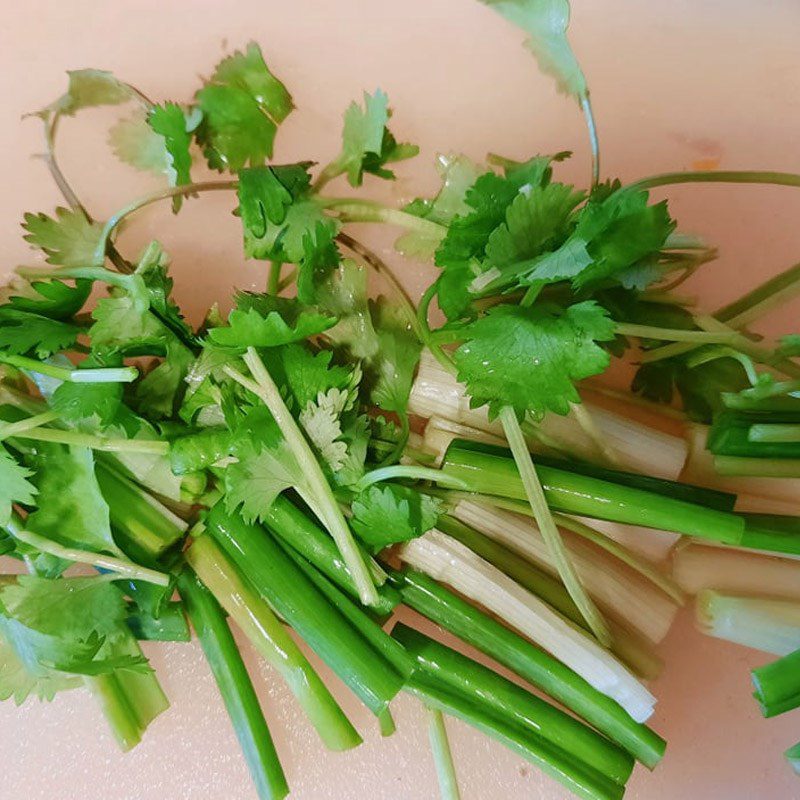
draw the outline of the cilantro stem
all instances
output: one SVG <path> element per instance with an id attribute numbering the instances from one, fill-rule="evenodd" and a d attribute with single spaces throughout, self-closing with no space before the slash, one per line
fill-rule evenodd
<path id="1" fill-rule="evenodd" d="M 83 433 L 76 431 L 45 428 L 39 428 L 32 430 L 24 430 L 9 434 L 4 427 L 0 427 L 0 439 L 12 436 L 26 440 L 58 443 L 71 446 L 84 447 L 99 451 L 117 453 L 138 453 L 154 455 L 166 455 L 169 451 L 169 443 L 160 440 L 124 439 L 114 439 Z"/>
<path id="2" fill-rule="evenodd" d="M 311 188 L 314 193 L 318 193 L 330 182 L 346 171 L 338 158 L 332 161 L 323 168 L 316 179 L 313 183 Z"/>
<path id="3" fill-rule="evenodd" d="M 395 298 L 408 321 L 409 326 L 417 337 L 422 340 L 423 333 L 411 298 L 388 265 L 373 251 L 351 236 L 345 233 L 339 233 L 336 238 L 342 244 L 357 255 L 385 281 L 394 294 Z"/>
<path id="4" fill-rule="evenodd" d="M 283 798 L 290 792 L 255 690 L 223 610 L 212 594 L 190 570 L 179 576 L 179 591 L 216 682 L 246 761 L 259 798 Z"/>
<path id="5" fill-rule="evenodd" d="M 283 263 L 279 261 L 271 261 L 268 279 L 267 290 L 267 294 L 272 295 L 276 295 L 280 292 L 281 274 Z"/>
<path id="6" fill-rule="evenodd" d="M 427 288 L 419 302 L 417 309 L 417 317 L 421 333 L 421 338 L 423 342 L 436 359 L 448 372 L 455 374 L 457 370 L 453 360 L 434 339 L 434 335 L 430 328 L 428 321 L 429 308 L 432 301 L 438 290 L 438 282 L 434 282 Z"/>
<path id="7" fill-rule="evenodd" d="M 0 361 L 22 369 L 27 370 L 70 383 L 132 383 L 138 376 L 138 370 L 134 367 L 86 369 L 72 369 L 61 367 L 31 358 L 4 353 L 0 353 Z"/>
<path id="8" fill-rule="evenodd" d="M 14 423 L 0 424 L 0 441 L 26 432 L 47 424 L 59 418 L 58 412 L 48 411 L 19 420 Z"/>
<path id="9" fill-rule="evenodd" d="M 547 503 L 544 492 L 515 411 L 507 406 L 500 410 L 499 416 L 536 522 L 544 540 L 553 558 L 557 571 L 574 602 L 580 610 L 598 641 L 605 646 L 609 646 L 611 638 L 608 628 L 600 613 L 582 585 L 570 558 Z"/>
<path id="10" fill-rule="evenodd" d="M 23 277 L 33 279 L 44 279 L 48 278 L 63 279 L 83 279 L 103 282 L 123 288 L 129 288 L 131 280 L 131 276 L 118 273 L 103 267 L 91 267 L 61 268 L 53 270 L 46 270 L 22 267 L 15 271 Z"/>
<path id="11" fill-rule="evenodd" d="M 742 328 L 762 317 L 774 308 L 794 298 L 800 294 L 800 263 L 796 263 L 776 276 L 762 283 L 734 302 L 723 307 L 714 312 L 714 316 L 734 328 Z"/>
<path id="12" fill-rule="evenodd" d="M 740 335 L 735 332 L 712 332 L 692 330 L 664 328 L 653 326 L 616 322 L 615 324 L 617 333 L 622 335 L 645 339 L 661 340 L 686 343 L 709 344 L 731 344 L 739 341 Z"/>
<path id="13" fill-rule="evenodd" d="M 226 374 L 253 391 L 269 409 L 307 479 L 323 521 L 338 547 L 357 586 L 361 601 L 370 606 L 378 601 L 378 595 L 365 562 L 319 463 L 300 429 L 286 406 L 278 389 L 256 350 L 251 347 L 243 358 L 255 380 L 255 384 L 245 378 L 246 384 L 239 380 L 245 376 L 230 367 L 224 367 Z"/>
<path id="14" fill-rule="evenodd" d="M 286 276 L 281 279 L 278 285 L 276 294 L 279 294 L 285 289 L 293 283 L 297 274 L 297 268 L 293 267 Z"/>
<path id="15" fill-rule="evenodd" d="M 764 184 L 800 187 L 800 174 L 770 171 L 758 171 L 737 170 L 733 171 L 707 171 L 663 173 L 636 181 L 627 187 L 634 189 L 648 189 L 670 185 L 694 183 L 727 183 L 750 184 Z"/>
<path id="16" fill-rule="evenodd" d="M 460 800 L 460 794 L 451 750 L 442 712 L 438 709 L 426 706 L 428 721 L 429 738 L 438 780 L 441 800 Z"/>
<path id="17" fill-rule="evenodd" d="M 591 184 L 593 189 L 599 183 L 600 175 L 600 165 L 599 144 L 595 120 L 588 91 L 580 96 L 580 105 L 586 122 L 590 145 L 592 164 L 592 180 Z"/>
<path id="18" fill-rule="evenodd" d="M 374 222 L 394 225 L 433 237 L 443 237 L 446 232 L 446 227 L 434 222 L 400 210 L 382 205 L 374 201 L 348 198 L 319 198 L 320 203 L 325 207 L 337 213 L 339 218 L 343 222 Z"/>
<path id="19" fill-rule="evenodd" d="M 400 478 L 419 480 L 428 480 L 448 488 L 466 490 L 469 486 L 459 478 L 448 475 L 440 470 L 426 467 L 411 465 L 397 464 L 391 466 L 381 467 L 365 474 L 359 481 L 357 485 L 358 490 L 362 491 L 375 483 Z"/>
<path id="20" fill-rule="evenodd" d="M 7 528 L 14 538 L 30 546 L 39 551 L 70 561 L 101 568 L 129 578 L 143 581 L 161 586 L 169 586 L 170 576 L 164 573 L 141 566 L 132 562 L 101 554 L 62 546 L 51 540 L 34 532 L 26 530 L 12 522 Z"/>
<path id="21" fill-rule="evenodd" d="M 231 191 L 238 188 L 238 180 L 221 180 L 187 184 L 180 186 L 166 188 L 140 197 L 122 208 L 110 217 L 103 227 L 94 255 L 95 266 L 102 266 L 109 243 L 110 237 L 123 220 L 132 214 L 151 204 L 162 200 L 204 192 L 217 191 Z"/>

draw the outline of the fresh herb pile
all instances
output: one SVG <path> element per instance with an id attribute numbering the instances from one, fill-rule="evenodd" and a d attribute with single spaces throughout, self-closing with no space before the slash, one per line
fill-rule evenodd
<path id="1" fill-rule="evenodd" d="M 49 167 L 67 206 L 24 217 L 25 239 L 45 254 L 50 269 L 21 269 L 0 296 L 0 554 L 20 563 L 0 578 L 0 697 L 20 702 L 83 686 L 95 695 L 121 747 L 132 748 L 169 703 L 138 642 L 199 638 L 238 737 L 259 797 L 283 798 L 289 787 L 230 626 L 236 626 L 291 690 L 326 747 L 343 751 L 362 739 L 291 635 L 291 627 L 373 713 L 384 736 L 395 732 L 389 703 L 404 690 L 428 708 L 432 746 L 443 798 L 459 797 L 442 714 L 458 717 L 497 739 L 584 798 L 620 798 L 635 761 L 654 768 L 666 743 L 645 725 L 657 701 L 645 685 L 663 666 L 654 652 L 688 594 L 698 594 L 698 616 L 707 631 L 784 657 L 754 673 L 757 698 L 767 717 L 800 705 L 800 524 L 795 515 L 800 458 L 800 342 L 793 334 L 770 346 L 748 326 L 800 291 L 800 268 L 794 267 L 715 313 L 700 314 L 675 290 L 715 253 L 699 238 L 677 232 L 666 202 L 650 198 L 652 187 L 691 181 L 800 183 L 800 176 L 772 173 L 675 173 L 628 184 L 600 179 L 599 147 L 586 82 L 566 40 L 567 2 L 486 2 L 528 33 L 527 45 L 586 116 L 593 155 L 592 181 L 583 189 L 557 180 L 562 153 L 517 162 L 491 154 L 484 166 L 457 155 L 440 159 L 442 189 L 401 209 L 329 192 L 332 183 L 394 178 L 396 164 L 418 153 L 391 132 L 388 99 L 379 89 L 345 110 L 341 152 L 330 164 L 271 164 L 274 138 L 294 103 L 255 43 L 223 60 L 188 104 L 158 103 L 105 71 L 72 71 L 67 93 L 42 111 Z M 246 256 L 265 265 L 266 290 L 221 298 L 195 330 L 173 298 L 168 256 L 155 240 L 133 259 L 116 238 L 120 225 L 147 204 L 170 199 L 175 213 L 207 191 L 235 192 Z M 99 223 L 81 203 L 59 168 L 54 144 L 61 119 L 102 104 L 127 107 L 109 137 L 122 162 L 159 175 L 167 185 Z M 396 249 L 413 259 L 431 258 L 440 272 L 416 309 L 387 265 L 347 231 L 357 221 L 401 228 Z M 403 603 L 522 677 L 537 695 L 411 627 L 385 624 Z M 616 357 L 639 363 L 631 392 L 609 411 L 609 391 L 595 381 Z M 679 435 L 632 422 L 625 414 L 633 403 L 671 421 Z M 199 152 L 222 179 L 194 184 L 190 172 Z M 446 321 L 432 330 L 428 311 L 435 300 Z M 388 294 L 373 298 L 371 272 Z"/>

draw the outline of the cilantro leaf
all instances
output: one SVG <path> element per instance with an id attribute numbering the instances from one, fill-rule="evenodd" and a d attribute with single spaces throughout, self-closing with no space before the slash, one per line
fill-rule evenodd
<path id="1" fill-rule="evenodd" d="M 270 413 L 264 407 L 258 406 L 250 411 L 234 433 L 233 455 L 236 461 L 225 468 L 224 477 L 226 492 L 224 501 L 228 513 L 238 512 L 248 523 L 265 518 L 276 497 L 288 488 L 307 488 L 307 481 L 292 451 Z"/>
<path id="2" fill-rule="evenodd" d="M 800 334 L 790 334 L 781 337 L 778 349 L 779 354 L 786 357 L 795 357 L 800 356 Z"/>
<path id="3" fill-rule="evenodd" d="M 551 305 L 524 307 L 504 305 L 493 307 L 482 317 L 463 327 L 464 342 L 455 352 L 459 380 L 467 384 L 473 407 L 488 404 L 490 416 L 495 417 L 504 406 L 512 407 L 520 417 L 528 413 L 539 419 L 549 410 L 563 415 L 569 412 L 569 404 L 581 401 L 573 382 L 605 371 L 609 363 L 609 354 L 595 343 L 614 338 L 614 324 L 603 308 L 592 300 L 573 305 L 562 311 Z"/>
<path id="4" fill-rule="evenodd" d="M 385 411 L 393 412 L 403 415 L 406 411 L 410 392 L 421 351 L 421 345 L 411 328 L 408 321 L 397 307 L 390 306 L 385 298 L 379 298 L 376 302 L 371 304 L 371 313 L 379 344 L 376 356 L 366 364 L 365 372 L 371 387 L 370 400 Z"/>
<path id="5" fill-rule="evenodd" d="M 77 326 L 36 314 L 0 306 L 0 348 L 14 354 L 23 355 L 32 351 L 42 360 L 53 354 L 71 347 L 75 342 L 81 330 Z"/>
<path id="6" fill-rule="evenodd" d="M 244 350 L 248 347 L 274 347 L 305 339 L 318 334 L 332 327 L 336 322 L 335 318 L 320 313 L 293 300 L 265 295 L 240 293 L 237 298 L 237 308 L 230 313 L 227 327 L 217 327 L 209 330 L 209 339 L 214 345 Z"/>
<path id="7" fill-rule="evenodd" d="M 299 421 L 308 437 L 323 461 L 332 472 L 336 472 L 342 468 L 347 454 L 347 445 L 341 438 L 343 434 L 340 417 L 352 402 L 348 392 L 334 387 L 324 392 L 319 392 L 317 398 L 308 402 L 299 414 Z"/>
<path id="8" fill-rule="evenodd" d="M 345 367 L 331 364 L 333 353 L 329 350 L 321 350 L 315 353 L 305 345 L 293 342 L 279 351 L 282 371 L 287 385 L 300 408 L 304 408 L 321 393 L 326 393 L 332 389 L 344 389 L 351 380 L 351 371 Z"/>
<path id="9" fill-rule="evenodd" d="M 399 542 L 404 542 L 418 537 L 435 527 L 441 508 L 439 501 L 412 488 L 395 484 L 371 485 L 359 495 L 352 503 L 353 516 L 352 527 L 361 540 L 374 552 L 378 552 L 386 547 Z"/>
<path id="10" fill-rule="evenodd" d="M 106 552 L 118 556 L 122 555 L 113 538 L 110 525 L 109 508 L 100 490 L 95 473 L 95 463 L 92 451 L 86 448 L 41 443 L 35 455 L 30 457 L 35 470 L 34 482 L 38 490 L 38 509 L 27 517 L 26 525 L 31 531 L 51 539 L 65 546 L 96 552 Z"/>
<path id="11" fill-rule="evenodd" d="M 140 170 L 166 176 L 168 186 L 186 185 L 191 182 L 190 171 L 192 160 L 190 150 L 192 129 L 199 123 L 199 115 L 188 116 L 177 103 L 166 103 L 148 109 L 137 109 L 130 117 L 122 119 L 110 130 L 109 143 L 120 160 Z M 177 195 L 173 200 L 174 211 L 179 210 L 183 198 Z"/>
<path id="12" fill-rule="evenodd" d="M 365 171 L 386 179 L 394 179 L 394 174 L 385 168 L 386 164 L 410 158 L 418 154 L 418 147 L 407 144 L 398 144 L 386 125 L 392 113 L 388 108 L 388 96 L 378 88 L 373 95 L 363 92 L 363 108 L 354 101 L 345 111 L 342 137 L 343 141 L 342 151 L 335 161 L 336 170 L 346 173 L 350 184 L 359 187 L 363 181 L 363 175 Z"/>
<path id="13" fill-rule="evenodd" d="M 258 45 L 251 42 L 244 53 L 239 51 L 220 62 L 212 76 L 196 94 L 197 103 L 203 114 L 203 118 L 195 133 L 212 170 L 237 172 L 248 164 L 254 166 L 262 164 L 272 156 L 274 140 L 278 125 L 286 118 L 293 108 L 291 97 L 285 87 L 269 70 Z"/>
<path id="14" fill-rule="evenodd" d="M 171 417 L 175 409 L 175 404 L 179 401 L 185 377 L 194 359 L 194 354 L 175 339 L 167 340 L 165 358 L 144 376 L 137 385 L 135 392 L 137 407 L 141 413 L 146 413 L 152 418 Z"/>
<path id="15" fill-rule="evenodd" d="M 11 308 L 36 314 L 53 319 L 64 320 L 77 314 L 85 303 L 91 290 L 91 282 L 87 280 L 78 280 L 73 287 L 57 280 L 30 281 L 17 277 L 0 290 L 0 298 L 7 300 L 0 308 Z"/>
<path id="16" fill-rule="evenodd" d="M 298 298 L 303 302 L 309 304 L 317 301 L 319 287 L 332 272 L 341 263 L 342 258 L 334 239 L 336 231 L 330 226 L 319 221 L 313 234 L 307 232 L 303 241 L 304 255 L 300 261 L 296 283 Z"/>
<path id="17" fill-rule="evenodd" d="M 86 578 L 50 579 L 24 575 L 0 589 L 0 649 L 5 657 L 0 662 L 0 698 L 13 697 L 19 705 L 32 693 L 43 699 L 51 699 L 56 692 L 72 688 L 78 685 L 72 675 L 103 674 L 118 668 L 139 669 L 146 667 L 146 662 L 138 648 L 130 656 L 119 658 L 117 642 L 132 641 L 124 626 L 126 610 L 121 593 L 109 582 L 100 578 Z"/>
<path id="18" fill-rule="evenodd" d="M 468 214 L 470 210 L 465 201 L 465 194 L 483 171 L 464 155 L 438 155 L 436 162 L 436 167 L 442 180 L 442 185 L 436 197 L 429 200 L 419 198 L 406 206 L 404 211 L 446 226 L 456 216 Z M 441 242 L 441 237 L 409 230 L 395 241 L 395 248 L 405 256 L 430 259 Z"/>
<path id="19" fill-rule="evenodd" d="M 94 323 L 88 332 L 94 350 L 120 350 L 126 348 L 150 347 L 156 345 L 163 345 L 165 337 L 165 329 L 157 319 L 148 311 L 146 302 L 128 293 L 115 293 L 110 297 L 100 299 L 91 313 Z"/>
<path id="20" fill-rule="evenodd" d="M 365 466 L 371 434 L 371 428 L 369 418 L 364 414 L 357 414 L 353 412 L 345 416 L 341 421 L 342 433 L 340 438 L 346 445 L 347 450 L 341 467 L 332 476 L 333 481 L 337 486 L 352 487 L 362 478 L 366 471 Z"/>
<path id="21" fill-rule="evenodd" d="M 127 102 L 134 96 L 130 87 L 117 79 L 113 74 L 107 71 L 94 69 L 68 71 L 68 89 L 66 93 L 41 113 L 56 112 L 63 115 L 74 116 L 79 110 L 91 107 L 117 105 Z"/>
<path id="22" fill-rule="evenodd" d="M 33 506 L 38 489 L 28 480 L 34 473 L 18 463 L 0 443 L 0 526 L 5 526 L 11 519 L 12 504 L 17 503 Z"/>
<path id="23" fill-rule="evenodd" d="M 90 266 L 94 263 L 96 250 L 99 244 L 103 226 L 96 222 L 89 222 L 82 212 L 59 207 L 55 210 L 55 218 L 40 213 L 36 214 L 28 213 L 24 215 L 23 227 L 28 233 L 22 238 L 44 251 L 48 263 L 69 268 Z"/>
<path id="24" fill-rule="evenodd" d="M 567 39 L 566 33 L 569 22 L 570 9 L 568 0 L 480 0 L 510 22 L 525 31 L 528 36 L 526 44 L 537 59 L 541 70 L 555 79 L 559 92 L 581 99 L 588 94 L 585 78 Z"/>
<path id="25" fill-rule="evenodd" d="M 245 253 L 249 258 L 270 259 L 290 263 L 298 263 L 316 248 L 327 249 L 338 229 L 338 222 L 326 215 L 322 206 L 309 192 L 310 178 L 308 172 L 309 162 L 281 166 L 248 168 L 240 172 L 238 191 L 239 209 L 243 224 Z"/>
<path id="26" fill-rule="evenodd" d="M 81 383 L 63 382 L 54 391 L 50 404 L 64 422 L 72 423 L 90 430 L 106 428 L 114 422 L 121 406 L 123 395 L 123 385 L 118 383 Z M 78 369 L 89 368 L 122 366 L 122 358 L 117 354 L 104 354 L 92 353 L 78 365 Z"/>

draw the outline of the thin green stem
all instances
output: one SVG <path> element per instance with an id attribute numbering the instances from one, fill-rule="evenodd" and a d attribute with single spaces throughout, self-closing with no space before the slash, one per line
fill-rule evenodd
<path id="1" fill-rule="evenodd" d="M 123 288 L 129 287 L 131 282 L 131 276 L 118 273 L 103 267 L 89 267 L 63 268 L 52 270 L 34 268 L 20 267 L 16 271 L 20 276 L 30 279 L 46 279 L 50 278 L 61 279 L 82 279 L 103 282 Z"/>
<path id="2" fill-rule="evenodd" d="M 381 482 L 400 478 L 431 481 L 443 486 L 454 489 L 466 490 L 468 486 L 465 482 L 458 478 L 448 475 L 440 470 L 421 466 L 397 464 L 391 466 L 383 467 L 370 471 L 363 476 L 358 483 L 358 489 L 362 491 L 371 485 Z"/>
<path id="3" fill-rule="evenodd" d="M 765 424 L 753 424 L 748 431 L 748 440 L 752 442 L 800 442 L 800 424 L 794 424 L 769 423 Z M 2 434 L 2 429 L 0 429 L 0 437 Z"/>
<path id="4" fill-rule="evenodd" d="M 18 368 L 31 371 L 66 382 L 75 383 L 132 383 L 138 376 L 138 370 L 134 367 L 86 369 L 70 369 L 23 356 L 0 353 L 0 362 L 9 364 Z"/>
<path id="5" fill-rule="evenodd" d="M 319 193 L 328 183 L 344 173 L 345 170 L 338 157 L 332 161 L 323 168 L 316 179 L 312 184 L 312 192 Z"/>
<path id="6" fill-rule="evenodd" d="M 34 415 L 18 421 L 14 423 L 0 424 L 0 440 L 6 439 L 32 430 L 55 420 L 58 419 L 58 413 L 54 411 L 49 411 Z"/>
<path id="7" fill-rule="evenodd" d="M 439 785 L 441 800 L 460 800 L 460 795 L 454 763 L 445 724 L 444 717 L 441 711 L 426 706 L 430 742 Z"/>
<path id="8" fill-rule="evenodd" d="M 277 294 L 279 294 L 293 283 L 297 274 L 297 268 L 293 267 L 278 283 Z"/>
<path id="9" fill-rule="evenodd" d="M 69 561 L 86 564 L 108 570 L 122 576 L 162 586 L 168 586 L 170 581 L 169 575 L 140 566 L 132 562 L 101 554 L 64 547 L 43 536 L 31 531 L 25 530 L 16 525 L 7 528 L 15 538 L 37 550 Z"/>
<path id="10" fill-rule="evenodd" d="M 586 122 L 590 145 L 592 162 L 592 179 L 591 184 L 593 188 L 599 183 L 600 177 L 600 162 L 599 143 L 594 115 L 592 109 L 588 91 L 580 97 L 580 104 Z"/>
<path id="11" fill-rule="evenodd" d="M 629 185 L 631 188 L 644 189 L 650 189 L 662 186 L 695 183 L 718 183 L 761 184 L 800 187 L 800 175 L 793 173 L 766 171 L 698 171 L 694 172 L 679 172 L 665 173 L 642 179 Z"/>
<path id="12" fill-rule="evenodd" d="M 110 217 L 104 226 L 94 254 L 94 266 L 103 266 L 110 238 L 122 221 L 132 214 L 147 206 L 159 201 L 176 197 L 211 191 L 232 191 L 238 188 L 238 180 L 226 180 L 195 183 L 166 188 L 143 196 L 125 206 Z"/>
<path id="13" fill-rule="evenodd" d="M 7 438 L 11 436 L 26 440 L 58 443 L 71 446 L 84 447 L 99 451 L 117 453 L 139 453 L 155 455 L 166 455 L 169 451 L 169 443 L 160 440 L 122 439 L 107 439 L 101 436 L 82 433 L 78 431 L 41 428 L 20 431 L 10 434 L 4 428 L 0 426 L 0 438 Z"/>
<path id="14" fill-rule="evenodd" d="M 271 261 L 270 265 L 267 288 L 267 294 L 272 295 L 276 295 L 280 292 L 281 274 L 283 263 L 279 261 Z"/>
<path id="15" fill-rule="evenodd" d="M 429 308 L 432 301 L 437 292 L 437 282 L 434 282 L 427 288 L 422 297 L 417 308 L 417 317 L 421 334 L 421 338 L 423 342 L 440 364 L 449 372 L 454 374 L 457 372 L 454 360 L 447 354 L 443 350 L 440 345 L 433 340 L 433 334 L 429 326 L 428 319 Z"/>
<path id="16" fill-rule="evenodd" d="M 617 322 L 615 324 L 617 333 L 622 335 L 645 339 L 660 340 L 678 342 L 704 344 L 731 344 L 738 341 L 740 336 L 734 332 L 712 332 L 693 330 L 661 328 L 662 327 Z"/>
<path id="17" fill-rule="evenodd" d="M 359 591 L 359 595 L 363 603 L 371 605 L 379 600 L 369 571 L 325 476 L 314 454 L 300 429 L 285 404 L 279 390 L 255 349 L 250 347 L 243 358 L 256 382 L 255 393 L 269 409 L 302 470 L 328 529 L 348 566 Z M 227 372 L 234 379 L 235 369 Z"/>
<path id="18" fill-rule="evenodd" d="M 718 455 L 714 457 L 714 469 L 719 475 L 728 476 L 764 477 L 777 478 L 800 478 L 800 459 L 790 459 L 726 456 Z"/>
<path id="19" fill-rule="evenodd" d="M 446 232 L 446 227 L 421 217 L 393 208 L 385 206 L 373 201 L 348 198 L 321 198 L 320 201 L 324 207 L 336 213 L 342 222 L 373 222 L 394 225 L 432 237 L 443 237 Z"/>
<path id="20" fill-rule="evenodd" d="M 611 643 L 610 633 L 602 616 L 582 585 L 570 558 L 547 503 L 544 492 L 521 428 L 514 410 L 505 406 L 500 412 L 499 416 L 535 519 L 544 540 L 553 558 L 557 571 L 574 602 L 580 610 L 598 641 L 606 647 Z"/>

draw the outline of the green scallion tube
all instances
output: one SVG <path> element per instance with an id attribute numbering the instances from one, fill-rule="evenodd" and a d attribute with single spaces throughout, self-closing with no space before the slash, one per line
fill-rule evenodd
<path id="1" fill-rule="evenodd" d="M 288 623 L 352 690 L 373 713 L 380 714 L 402 687 L 403 679 L 303 573 L 269 534 L 261 528 L 245 523 L 240 517 L 228 515 L 218 503 L 209 513 L 206 520 L 207 530 L 272 608 Z"/>
<path id="2" fill-rule="evenodd" d="M 300 509 L 284 496 L 279 495 L 272 504 L 264 523 L 274 535 L 298 553 L 349 595 L 358 599 L 358 591 L 347 566 L 332 538 Z M 378 594 L 378 602 L 370 607 L 375 613 L 388 616 L 400 602 L 399 594 L 392 587 L 385 585 L 376 587 Z"/>
<path id="3" fill-rule="evenodd" d="M 289 788 L 254 688 L 221 606 L 194 574 L 187 570 L 179 578 L 179 589 L 227 710 L 260 800 L 279 800 L 289 794 Z"/>
<path id="4" fill-rule="evenodd" d="M 763 715 L 768 718 L 784 713 L 800 706 L 800 649 L 765 666 L 752 670 L 751 677 L 755 688 L 754 697 L 758 702 Z"/>
<path id="5" fill-rule="evenodd" d="M 182 604 L 178 602 L 169 602 L 160 612 L 158 616 L 151 615 L 142 611 L 135 606 L 129 607 L 129 611 L 126 621 L 128 627 L 138 640 L 167 641 L 177 641 L 186 642 L 190 641 L 191 636 Z"/>
<path id="6" fill-rule="evenodd" d="M 484 704 L 476 705 L 463 695 L 452 691 L 447 686 L 432 680 L 426 675 L 410 677 L 405 688 L 410 693 L 422 700 L 428 707 L 461 719 L 483 733 L 500 742 L 561 783 L 582 800 L 620 800 L 624 793 L 624 787 L 608 778 L 544 739 L 528 732 L 491 713 Z"/>
<path id="7" fill-rule="evenodd" d="M 548 741 L 620 785 L 624 785 L 633 770 L 633 759 L 627 752 L 581 722 L 482 665 L 399 622 L 392 633 L 416 660 L 419 669 L 432 679 L 446 685 L 450 691 L 463 695 L 477 705 L 485 704 L 496 716 Z"/>
<path id="8" fill-rule="evenodd" d="M 731 544 L 739 544 L 744 530 L 744 521 L 735 514 L 686 502 L 660 494 L 557 468 L 536 465 L 549 507 L 567 513 L 664 530 L 711 539 Z M 514 461 L 508 457 L 450 446 L 441 471 L 462 481 L 473 491 L 520 500 L 526 500 L 525 491 Z"/>
<path id="9" fill-rule="evenodd" d="M 745 521 L 745 530 L 740 546 L 770 552 L 794 555 L 800 555 L 800 518 L 791 516 L 760 514 L 743 514 Z"/>
<path id="10" fill-rule="evenodd" d="M 666 744 L 664 740 L 646 726 L 633 720 L 619 704 L 595 689 L 568 667 L 471 605 L 427 576 L 411 569 L 396 575 L 405 604 L 485 653 L 573 711 L 626 750 L 635 758 L 651 769 L 662 759 Z"/>
<path id="11" fill-rule="evenodd" d="M 259 653 L 277 670 L 297 699 L 327 747 L 332 750 L 345 750 L 361 744 L 361 738 L 285 627 L 254 588 L 244 579 L 222 550 L 210 536 L 204 535 L 194 541 L 186 553 L 186 559 L 202 582 L 242 630 Z"/>

